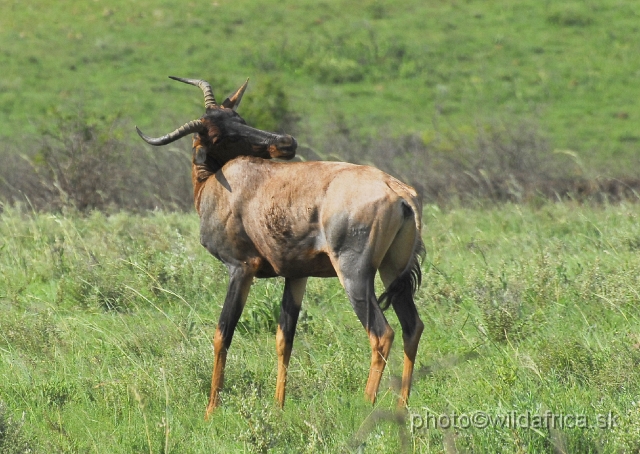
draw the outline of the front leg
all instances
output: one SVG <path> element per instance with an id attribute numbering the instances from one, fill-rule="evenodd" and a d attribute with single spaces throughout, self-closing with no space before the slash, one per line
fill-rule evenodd
<path id="1" fill-rule="evenodd" d="M 244 264 L 240 266 L 229 266 L 229 283 L 227 293 L 214 338 L 214 364 L 209 402 L 206 411 L 205 418 L 207 420 L 219 403 L 219 393 L 223 387 L 225 366 L 228 349 L 231 343 L 234 332 L 244 307 L 255 272 L 256 268 Z"/>
<path id="2" fill-rule="evenodd" d="M 285 285 L 278 328 L 276 336 L 276 349 L 278 357 L 278 368 L 276 390 L 275 398 L 281 408 L 284 406 L 287 373 L 295 332 L 296 326 L 307 281 L 307 277 L 296 279 L 285 279 Z"/>

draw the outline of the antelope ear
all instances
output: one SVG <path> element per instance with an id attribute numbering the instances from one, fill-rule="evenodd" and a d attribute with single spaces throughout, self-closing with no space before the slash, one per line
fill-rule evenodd
<path id="1" fill-rule="evenodd" d="M 199 146 L 195 148 L 194 157 L 194 163 L 198 165 L 201 165 L 205 163 L 206 159 L 206 151 L 205 147 Z"/>
<path id="2" fill-rule="evenodd" d="M 244 84 L 231 96 L 225 99 L 222 105 L 225 108 L 230 108 L 235 111 L 240 103 L 240 102 L 249 82 L 249 77 Z"/>

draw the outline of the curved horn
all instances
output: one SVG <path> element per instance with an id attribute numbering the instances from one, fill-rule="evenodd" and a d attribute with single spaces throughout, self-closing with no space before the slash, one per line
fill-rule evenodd
<path id="1" fill-rule="evenodd" d="M 211 87 L 209 83 L 203 80 L 183 78 L 173 76 L 169 76 L 169 78 L 188 84 L 193 85 L 199 87 L 203 91 L 205 100 L 205 109 L 211 109 L 217 107 L 217 104 Z"/>
<path id="2" fill-rule="evenodd" d="M 226 99 L 222 104 L 223 107 L 232 109 L 235 111 L 237 108 L 247 87 L 249 81 L 249 77 L 245 82 L 233 95 Z"/>
<path id="3" fill-rule="evenodd" d="M 147 136 L 141 132 L 139 128 L 136 125 L 136 131 L 144 141 L 152 145 L 156 145 L 156 146 L 169 144 L 189 134 L 202 131 L 206 128 L 201 120 L 195 120 L 190 122 L 189 122 L 170 133 L 158 138 L 154 138 Z"/>

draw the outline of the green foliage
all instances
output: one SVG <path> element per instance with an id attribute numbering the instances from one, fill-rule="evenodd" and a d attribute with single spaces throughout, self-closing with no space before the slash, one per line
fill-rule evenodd
<path id="1" fill-rule="evenodd" d="M 203 113 L 200 92 L 165 77 L 171 74 L 209 79 L 219 101 L 249 76 L 252 80 L 239 111 L 252 126 L 295 134 L 299 143 L 298 154 L 304 159 L 337 159 L 376 165 L 419 188 L 429 203 L 474 203 L 478 199 L 520 202 L 543 198 L 610 201 L 638 198 L 640 183 L 637 175 L 640 137 L 634 126 L 640 116 L 638 75 L 637 8 L 632 1 L 548 3 L 536 1 L 394 2 L 369 0 L 357 7 L 343 0 L 268 3 L 222 2 L 169 5 L 153 0 L 142 8 L 128 0 L 116 0 L 102 10 L 74 0 L 64 5 L 45 0 L 32 4 L 14 3 L 0 21 L 0 60 L 4 77 L 0 82 L 1 142 L 0 198 L 3 203 L 25 203 L 37 209 L 61 210 L 69 205 L 79 210 L 186 208 L 191 207 L 188 140 L 166 147 L 150 148 L 136 136 L 133 122 L 152 135 L 165 133 Z"/>
<path id="2" fill-rule="evenodd" d="M 613 430 L 610 437 L 611 443 L 619 447 L 619 452 L 632 452 L 640 450 L 640 407 L 639 402 L 635 401 L 631 403 L 629 410 L 621 416 L 621 418 L 619 426 Z"/>
<path id="3" fill-rule="evenodd" d="M 283 425 L 277 416 L 276 411 L 271 405 L 264 405 L 263 401 L 258 394 L 258 390 L 252 386 L 249 391 L 236 395 L 235 402 L 239 410 L 240 415 L 245 419 L 247 428 L 239 434 L 239 438 L 249 445 L 253 452 L 262 453 L 266 453 L 269 449 L 274 447 L 282 436 L 285 429 Z"/>
<path id="4" fill-rule="evenodd" d="M 323 55 L 303 61 L 303 68 L 312 75 L 316 77 L 320 82 L 336 84 L 350 82 L 360 82 L 364 77 L 364 69 L 354 60 L 327 55 Z"/>
<path id="5" fill-rule="evenodd" d="M 45 404 L 51 406 L 60 408 L 61 407 L 73 400 L 75 393 L 75 383 L 69 383 L 55 379 L 54 379 L 49 381 L 42 383 L 39 391 L 40 397 Z"/>
<path id="6" fill-rule="evenodd" d="M 605 361 L 605 352 L 591 350 L 591 349 L 578 340 L 570 339 L 547 338 L 540 348 L 540 355 L 538 362 L 542 373 L 555 375 L 559 381 L 566 383 L 570 383 L 574 381 L 582 384 L 599 378 L 598 373 L 602 367 Z"/>

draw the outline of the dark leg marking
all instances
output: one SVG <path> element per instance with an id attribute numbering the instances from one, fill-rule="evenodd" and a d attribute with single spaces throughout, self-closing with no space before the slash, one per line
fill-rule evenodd
<path id="1" fill-rule="evenodd" d="M 224 371 L 226 363 L 227 352 L 232 340 L 234 332 L 244 307 L 253 278 L 253 273 L 245 268 L 239 267 L 229 269 L 230 278 L 227 293 L 214 338 L 214 364 L 209 402 L 205 414 L 205 419 L 208 419 L 213 410 L 219 405 L 219 394 L 223 386 L 224 380 Z"/>
<path id="2" fill-rule="evenodd" d="M 278 356 L 278 373 L 275 397 L 281 408 L 284 406 L 287 372 L 289 364 L 297 322 L 306 285 L 307 278 L 293 279 L 286 278 L 285 281 L 285 287 L 282 301 L 280 317 L 276 337 L 276 349 Z"/>

